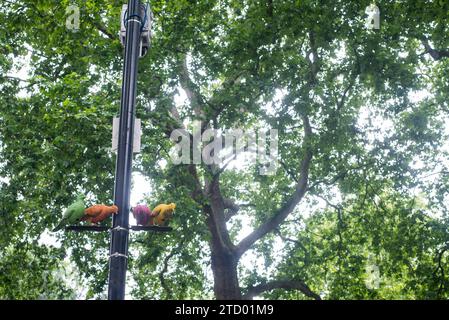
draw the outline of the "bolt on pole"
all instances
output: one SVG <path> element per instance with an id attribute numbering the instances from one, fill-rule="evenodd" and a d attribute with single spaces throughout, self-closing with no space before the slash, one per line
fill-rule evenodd
<path id="1" fill-rule="evenodd" d="M 114 203 L 119 207 L 119 213 L 113 217 L 113 227 L 111 231 L 111 239 L 109 265 L 109 273 L 108 300 L 124 300 L 125 296 L 125 289 L 128 253 L 129 223 L 131 181 L 133 153 L 133 143 L 134 129 L 137 73 L 139 56 L 142 18 L 140 16 L 140 5 L 139 0 L 129 0 L 126 24 L 126 38 L 120 113 L 120 120 L 115 177 L 114 194 Z"/>

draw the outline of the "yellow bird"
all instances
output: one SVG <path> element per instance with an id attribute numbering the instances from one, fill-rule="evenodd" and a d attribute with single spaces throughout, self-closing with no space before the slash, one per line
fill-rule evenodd
<path id="1" fill-rule="evenodd" d="M 169 204 L 160 204 L 155 207 L 152 211 L 152 212 L 154 216 L 154 220 L 153 221 L 155 225 L 162 226 L 168 226 L 169 222 L 169 221 L 173 216 L 174 211 L 176 207 L 176 203 L 171 203 Z"/>

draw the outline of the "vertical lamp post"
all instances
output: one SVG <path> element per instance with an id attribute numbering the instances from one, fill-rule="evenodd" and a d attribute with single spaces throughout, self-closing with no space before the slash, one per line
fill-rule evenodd
<path id="1" fill-rule="evenodd" d="M 128 253 L 129 223 L 131 181 L 133 150 L 133 144 L 135 113 L 136 89 L 138 62 L 140 53 L 141 31 L 142 22 L 141 9 L 139 0 L 129 0 L 125 23 L 126 31 L 125 53 L 124 62 L 120 112 L 119 133 L 117 151 L 114 193 L 114 203 L 119 207 L 119 213 L 113 217 L 113 227 L 111 231 L 111 239 L 109 265 L 109 277 L 108 300 L 123 300 L 125 297 L 125 287 Z"/>

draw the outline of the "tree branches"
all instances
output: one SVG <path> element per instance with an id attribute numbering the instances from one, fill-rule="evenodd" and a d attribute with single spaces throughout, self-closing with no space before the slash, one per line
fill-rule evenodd
<path id="1" fill-rule="evenodd" d="M 187 64 L 187 58 L 185 54 L 181 61 L 178 62 L 178 73 L 179 79 L 181 86 L 186 93 L 194 112 L 196 116 L 203 120 L 204 112 L 202 108 L 204 104 L 203 98 L 201 96 L 198 89 L 195 84 L 191 79 L 189 75 L 189 72 Z"/>
<path id="2" fill-rule="evenodd" d="M 177 247 L 172 250 L 167 256 L 165 256 L 163 263 L 163 268 L 158 274 L 159 279 L 161 284 L 161 287 L 166 291 L 168 300 L 173 298 L 173 294 L 172 289 L 169 284 L 168 285 L 165 276 L 165 274 L 168 270 L 169 260 L 181 252 L 180 251 L 184 245 L 184 241 L 180 241 L 177 246 Z"/>
<path id="3" fill-rule="evenodd" d="M 444 58 L 448 58 L 449 56 L 449 50 L 441 50 L 435 49 L 431 47 L 427 38 L 422 36 L 421 41 L 426 51 L 424 52 L 429 54 L 433 59 L 437 61 L 442 59 Z"/>
<path id="4" fill-rule="evenodd" d="M 312 135 L 312 131 L 308 117 L 304 114 L 303 118 L 304 128 L 304 137 L 303 148 L 305 153 L 301 163 L 300 172 L 300 177 L 296 185 L 294 193 L 284 205 L 275 213 L 273 217 L 265 222 L 240 242 L 236 247 L 236 254 L 238 258 L 251 247 L 257 241 L 278 227 L 294 209 L 301 200 L 305 194 L 307 189 L 309 170 L 312 158 L 312 152 L 310 146 L 310 140 Z"/>
<path id="5" fill-rule="evenodd" d="M 168 264 L 170 259 L 177 254 L 177 250 L 174 250 L 164 258 L 163 267 L 163 269 L 159 272 L 158 276 L 161 284 L 161 286 L 167 293 L 167 298 L 170 299 L 173 297 L 173 294 L 170 286 L 166 283 L 165 274 L 168 270 Z"/>
<path id="6" fill-rule="evenodd" d="M 248 288 L 247 293 L 242 297 L 245 299 L 251 299 L 256 296 L 264 292 L 273 290 L 274 289 L 298 290 L 308 297 L 312 298 L 316 300 L 321 300 L 321 297 L 316 293 L 311 290 L 303 281 L 297 280 L 275 280 L 270 282 L 269 282 Z"/>
<path id="7" fill-rule="evenodd" d="M 436 260 L 438 265 L 434 273 L 435 277 L 439 272 L 439 282 L 438 293 L 440 296 L 443 292 L 445 285 L 445 270 L 442 261 L 443 256 L 445 252 L 449 250 L 449 244 L 447 244 L 438 252 Z"/>

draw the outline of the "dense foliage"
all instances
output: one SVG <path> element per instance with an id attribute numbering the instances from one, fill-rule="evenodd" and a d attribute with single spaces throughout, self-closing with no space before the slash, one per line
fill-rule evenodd
<path id="1" fill-rule="evenodd" d="M 379 1 L 381 29 L 369 31 L 365 26 L 365 9 L 372 1 L 254 0 L 152 0 L 155 27 L 150 53 L 139 62 L 137 115 L 143 124 L 142 151 L 136 158 L 134 170 L 149 179 L 151 187 L 145 200 L 152 206 L 159 202 L 177 202 L 177 209 L 171 234 L 132 234 L 129 293 L 132 298 L 235 298 L 259 296 L 283 299 L 445 299 L 449 297 L 448 168 L 449 29 L 449 1 Z M 104 297 L 107 280 L 108 234 L 59 233 L 52 245 L 45 239 L 77 192 L 88 193 L 89 202 L 111 203 L 115 157 L 111 149 L 112 119 L 119 111 L 123 51 L 118 36 L 121 0 L 0 0 L 0 298 L 47 298 Z M 171 130 L 191 126 L 194 120 L 201 120 L 206 128 L 273 128 L 279 130 L 279 166 L 274 176 L 259 175 L 259 165 L 238 166 L 174 165 L 170 159 Z M 66 29 L 67 7 L 75 3 L 80 9 L 80 29 L 76 32 Z M 74 276 L 57 276 L 72 265 Z M 80 293 L 78 283 L 85 283 L 89 289 Z"/>

